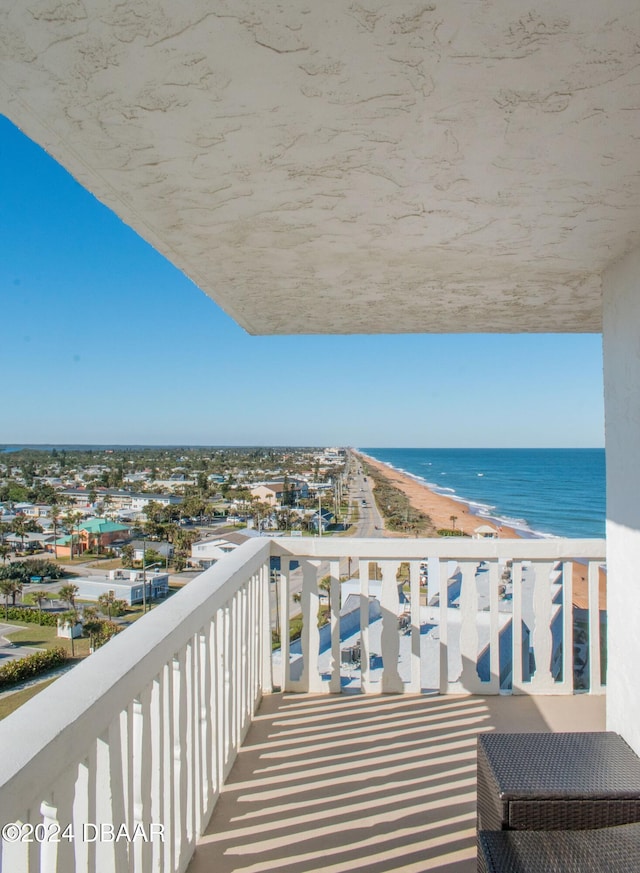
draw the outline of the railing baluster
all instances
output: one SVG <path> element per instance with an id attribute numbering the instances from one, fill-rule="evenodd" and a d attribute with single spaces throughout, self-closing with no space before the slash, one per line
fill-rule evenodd
<path id="1" fill-rule="evenodd" d="M 281 560 L 281 568 L 279 581 L 280 593 L 280 631 L 282 682 L 282 687 L 284 691 L 292 690 L 290 663 L 290 632 L 289 628 L 290 616 L 290 560 L 283 556 Z"/>
<path id="2" fill-rule="evenodd" d="M 589 694 L 602 694 L 606 690 L 601 680 L 601 629 L 599 599 L 599 584 L 600 568 L 596 562 L 590 560 L 588 570 L 589 602 L 589 673 L 590 679 Z"/>
<path id="3" fill-rule="evenodd" d="M 369 668 L 370 649 L 369 644 L 369 614 L 370 610 L 369 597 L 369 567 L 370 565 L 368 560 L 359 560 L 359 567 L 360 591 L 360 636 L 361 692 L 366 693 L 370 691 Z"/>
<path id="4" fill-rule="evenodd" d="M 58 869 L 58 849 L 60 844 L 51 840 L 47 840 L 39 844 L 40 848 L 40 867 L 41 873 L 57 873 Z M 40 809 L 43 824 L 45 829 L 45 833 L 51 832 L 53 828 L 59 827 L 58 812 L 57 807 L 43 800 Z M 65 860 L 69 861 L 68 856 Z"/>
<path id="5" fill-rule="evenodd" d="M 174 708 L 173 699 L 174 695 L 173 676 L 174 666 L 172 658 L 170 662 L 165 663 L 160 677 L 162 717 L 161 742 L 162 765 L 163 775 L 162 781 L 164 788 L 161 796 L 162 810 L 162 816 L 161 820 L 165 829 L 163 849 L 165 870 L 171 871 L 175 869 L 174 860 L 177 854 L 176 821 L 174 813 L 175 781 L 174 750 L 174 732 L 175 728 L 173 716 Z"/>
<path id="6" fill-rule="evenodd" d="M 381 688 L 382 693 L 402 693 L 405 689 L 398 669 L 399 649 L 399 603 L 397 573 L 401 562 L 384 560 L 379 562 L 382 572 L 382 583 L 380 603 L 382 614 L 381 650 L 383 665 Z"/>
<path id="7" fill-rule="evenodd" d="M 302 643 L 303 665 L 301 678 L 293 686 L 294 690 L 316 693 L 326 690 L 319 674 L 318 656 L 319 652 L 319 632 L 317 620 L 319 606 L 318 583 L 317 577 L 319 562 L 304 559 L 301 563 L 303 576 L 301 599 L 303 625 L 302 632 Z"/>
<path id="8" fill-rule="evenodd" d="M 249 631 L 247 621 L 248 594 L 247 582 L 240 591 L 240 624 L 241 628 L 240 632 L 241 662 L 240 666 L 241 688 L 241 730 L 240 743 L 244 739 L 248 726 L 251 715 L 249 705 L 248 649 L 249 641 Z"/>
<path id="9" fill-rule="evenodd" d="M 218 609 L 215 618 L 215 654 L 216 660 L 214 689 L 215 693 L 216 731 L 216 794 L 220 793 L 225 775 L 225 725 L 227 714 L 225 707 L 225 674 L 224 651 L 225 621 L 223 609 Z"/>
<path id="10" fill-rule="evenodd" d="M 448 640 L 449 636 L 448 609 L 448 583 L 449 573 L 447 560 L 436 559 L 438 570 L 436 575 L 439 579 L 439 662 L 439 690 L 441 694 L 447 694 L 449 690 L 449 653 Z M 431 573 L 431 562 L 429 568 Z"/>
<path id="11" fill-rule="evenodd" d="M 410 630 L 411 636 L 411 677 L 408 689 L 411 693 L 419 693 L 421 689 L 421 658 L 420 615 L 420 562 L 415 560 L 410 562 L 410 614 L 411 626 Z"/>
<path id="12" fill-rule="evenodd" d="M 209 649 L 209 626 L 199 632 L 198 639 L 198 674 L 195 679 L 198 680 L 198 729 L 197 734 L 198 744 L 197 777 L 199 785 L 197 796 L 196 823 L 196 833 L 201 833 L 207 822 L 210 805 L 211 779 L 211 749 L 212 745 L 211 730 L 211 707 L 210 678 L 211 659 Z"/>
<path id="13" fill-rule="evenodd" d="M 155 871 L 165 871 L 165 851 L 164 844 L 166 840 L 167 820 L 164 813 L 165 774 L 164 747 L 164 721 L 163 712 L 164 706 L 163 697 L 164 693 L 162 673 L 154 678 L 151 688 L 150 713 L 151 782 L 150 787 L 150 817 L 153 824 L 163 827 L 164 831 L 162 837 L 152 841 L 152 857 L 151 868 Z"/>
<path id="14" fill-rule="evenodd" d="M 512 582 L 512 694 L 518 694 L 525 693 L 523 678 L 523 658 L 528 658 L 528 644 L 526 654 L 523 650 L 522 605 L 523 601 L 522 578 L 522 562 L 514 560 L 512 564 L 511 576 Z"/>
<path id="15" fill-rule="evenodd" d="M 535 661 L 535 671 L 531 679 L 531 690 L 535 693 L 542 693 L 555 691 L 551 667 L 552 655 L 552 633 L 551 624 L 553 616 L 553 610 L 551 600 L 551 587 L 550 578 L 553 566 L 550 562 L 532 562 L 531 567 L 535 574 L 533 597 L 533 604 L 535 628 L 533 632 L 533 649 Z"/>
<path id="16" fill-rule="evenodd" d="M 499 591 L 500 580 L 499 575 L 499 566 L 497 560 L 491 560 L 489 564 L 488 576 L 489 592 L 489 640 L 490 652 L 489 659 L 490 681 L 482 686 L 484 693 L 493 694 L 498 694 L 500 690 L 500 672 L 501 668 L 500 657 L 500 617 L 499 608 L 500 604 Z"/>
<path id="17" fill-rule="evenodd" d="M 187 846 L 189 838 L 187 827 L 187 785 L 186 762 L 187 728 L 186 653 L 186 645 L 172 660 L 173 707 L 173 763 L 174 777 L 173 808 L 175 843 L 174 869 L 179 869 L 187 856 Z"/>
<path id="18" fill-rule="evenodd" d="M 329 690 L 333 693 L 339 693 L 341 686 L 340 622 L 340 564 L 337 559 L 330 562 L 330 582 L 329 601 L 331 645 L 331 656 Z"/>
<path id="19" fill-rule="evenodd" d="M 131 833 L 135 834 L 137 828 L 142 828 L 142 833 L 146 835 L 151 817 L 151 747 L 149 725 L 150 721 L 151 689 L 146 689 L 133 703 L 133 764 L 132 768 L 134 776 L 133 811 L 133 829 Z M 151 857 L 151 843 L 146 839 L 135 838 L 131 850 L 134 860 L 134 869 L 143 871 L 149 869 Z"/>
<path id="20" fill-rule="evenodd" d="M 567 694 L 573 694 L 574 676 L 574 620 L 573 597 L 573 562 L 565 561 L 562 566 L 562 615 L 563 619 L 562 636 L 562 682 L 557 690 Z"/>
<path id="21" fill-rule="evenodd" d="M 263 693 L 271 693 L 273 688 L 272 646 L 271 625 L 270 588 L 270 564 L 263 565 L 259 590 L 261 607 L 258 614 L 259 616 L 258 631 L 261 641 L 261 645 L 258 649 L 258 655 L 261 661 L 258 665 L 259 691 Z"/>

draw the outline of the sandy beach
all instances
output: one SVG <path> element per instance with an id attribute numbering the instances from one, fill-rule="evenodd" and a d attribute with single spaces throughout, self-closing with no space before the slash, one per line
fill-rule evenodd
<path id="1" fill-rule="evenodd" d="M 516 530 L 505 525 L 499 525 L 472 513 L 467 505 L 435 492 L 406 474 L 400 472 L 385 464 L 367 456 L 358 455 L 359 458 L 377 470 L 393 485 L 405 493 L 413 507 L 430 517 L 436 529 L 452 527 L 451 517 L 456 515 L 455 528 L 471 536 L 478 527 L 487 525 L 497 531 L 500 538 L 520 538 Z"/>

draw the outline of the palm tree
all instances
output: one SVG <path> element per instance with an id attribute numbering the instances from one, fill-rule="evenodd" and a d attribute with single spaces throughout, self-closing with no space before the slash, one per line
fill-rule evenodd
<path id="1" fill-rule="evenodd" d="M 57 537 L 58 523 L 60 519 L 61 515 L 60 510 L 58 506 L 54 504 L 51 509 L 51 519 L 53 524 L 54 544 L 54 556 L 57 561 L 58 556 L 57 549 Z"/>
<path id="2" fill-rule="evenodd" d="M 7 533 L 11 532 L 11 527 L 8 523 L 4 522 L 0 522 L 0 543 L 3 547 L 5 544 L 5 537 Z"/>
<path id="3" fill-rule="evenodd" d="M 65 525 L 70 531 L 70 559 L 73 560 L 74 529 L 82 517 L 82 513 L 78 512 L 67 512 L 63 518 Z M 79 531 L 77 531 L 78 537 L 79 539 Z"/>
<path id="4" fill-rule="evenodd" d="M 15 607 L 16 605 L 16 597 L 23 592 L 23 584 L 22 580 L 14 577 L 14 578 L 9 580 L 12 584 L 12 589 L 11 593 L 12 599 L 12 606 Z"/>
<path id="5" fill-rule="evenodd" d="M 61 614 L 60 619 L 65 623 L 69 625 L 70 631 L 70 636 L 71 656 L 75 658 L 75 649 L 73 632 L 76 624 L 77 624 L 77 613 L 75 609 L 71 609 Z"/>
<path id="6" fill-rule="evenodd" d="M 457 519 L 457 516 L 451 514 L 450 519 L 452 527 L 452 528 L 450 529 L 455 530 L 455 523 Z"/>
<path id="7" fill-rule="evenodd" d="M 11 551 L 11 547 L 3 543 L 0 547 L 0 558 L 1 556 L 4 564 L 6 564 L 7 558 Z"/>
<path id="8" fill-rule="evenodd" d="M 11 597 L 13 592 L 14 580 L 6 578 L 0 580 L 0 594 L 4 597 L 5 607 L 5 620 L 8 620 L 8 613 L 9 597 Z"/>
<path id="9" fill-rule="evenodd" d="M 107 593 L 103 594 L 98 597 L 98 601 L 103 612 L 107 612 L 109 620 L 111 618 L 113 605 L 115 601 L 115 593 L 113 590 L 109 590 Z"/>
<path id="10" fill-rule="evenodd" d="M 66 601 L 69 605 L 71 610 L 75 610 L 75 599 L 79 591 L 79 587 L 71 582 L 61 587 L 59 591 L 60 600 Z"/>
<path id="11" fill-rule="evenodd" d="M 13 523 L 14 527 L 14 533 L 21 537 L 21 551 L 24 552 L 24 542 L 25 536 L 27 532 L 26 524 L 26 520 L 24 516 L 18 515 Z"/>
<path id="12" fill-rule="evenodd" d="M 37 604 L 39 612 L 39 624 L 42 625 L 42 605 L 47 602 L 49 598 L 47 592 L 40 590 L 30 591 L 29 596 L 31 601 Z"/>
<path id="13" fill-rule="evenodd" d="M 83 611 L 83 631 L 89 634 L 90 647 L 92 651 L 94 651 L 96 638 L 100 631 L 103 623 L 99 618 L 97 608 L 90 606 L 86 606 Z"/>

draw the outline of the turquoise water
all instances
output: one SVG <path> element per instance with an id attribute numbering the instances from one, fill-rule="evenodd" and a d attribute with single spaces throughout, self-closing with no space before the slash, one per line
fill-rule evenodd
<path id="1" fill-rule="evenodd" d="M 556 536 L 598 538 L 605 537 L 605 449 L 432 449 L 362 448 L 360 451 L 411 475 L 442 493 L 466 503 L 481 517 L 490 518 L 514 527 L 524 536 Z"/>

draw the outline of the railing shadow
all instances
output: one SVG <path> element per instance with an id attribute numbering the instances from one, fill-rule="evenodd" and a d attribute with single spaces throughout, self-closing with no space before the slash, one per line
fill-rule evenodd
<path id="1" fill-rule="evenodd" d="M 534 697 L 302 696 L 277 694 L 266 698 L 234 766 L 205 835 L 201 839 L 188 873 L 255 873 L 279 869 L 291 873 L 357 870 L 369 872 L 431 870 L 468 873 L 475 870 L 476 741 L 478 733 L 493 730 L 547 731 L 552 727 Z M 573 698 L 557 699 L 568 713 Z"/>

